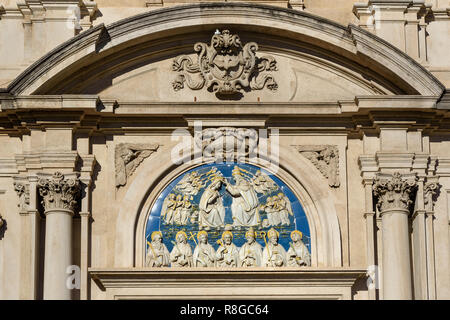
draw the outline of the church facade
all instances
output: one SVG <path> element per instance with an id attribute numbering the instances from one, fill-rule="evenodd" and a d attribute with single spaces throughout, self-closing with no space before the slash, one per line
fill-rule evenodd
<path id="1" fill-rule="evenodd" d="M 0 250 L 0 299 L 281 299 L 428 300 L 450 299 L 450 58 L 450 1 L 446 0 L 334 0 L 212 1 L 134 0 L 94 1 L 0 0 Z"/>

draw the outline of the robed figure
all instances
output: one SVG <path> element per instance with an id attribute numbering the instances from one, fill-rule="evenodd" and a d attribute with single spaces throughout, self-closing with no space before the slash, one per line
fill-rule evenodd
<path id="1" fill-rule="evenodd" d="M 156 231 L 151 234 L 151 242 L 148 243 L 149 247 L 148 248 L 146 260 L 146 267 L 168 267 L 170 262 L 170 253 L 165 245 L 162 241 L 162 234 L 160 231 Z"/>
<path id="2" fill-rule="evenodd" d="M 199 215 L 198 219 L 199 229 L 204 229 L 208 230 L 214 228 L 224 227 L 225 213 L 225 209 L 219 191 L 222 185 L 222 178 L 218 176 L 213 178 L 211 184 L 206 188 L 201 197 L 199 204 Z"/>
<path id="3" fill-rule="evenodd" d="M 256 234 L 252 227 L 245 234 L 246 239 L 246 243 L 240 248 L 239 253 L 239 258 L 240 266 L 245 267 L 258 267 L 262 265 L 262 248 L 260 244 L 256 240 Z"/>
<path id="4" fill-rule="evenodd" d="M 279 233 L 273 228 L 268 231 L 267 235 L 269 240 L 266 246 L 263 250 L 263 265 L 269 267 L 282 267 L 287 266 L 287 254 L 283 246 L 278 243 L 279 237 Z"/>
<path id="5" fill-rule="evenodd" d="M 213 247 L 208 243 L 208 236 L 206 231 L 199 231 L 198 236 L 197 234 L 198 243 L 194 251 L 193 255 L 194 267 L 214 267 L 216 258 L 215 255 L 215 251 Z"/>
<path id="6" fill-rule="evenodd" d="M 176 235 L 176 242 L 170 254 L 171 267 L 193 267 L 193 257 L 192 250 L 190 246 L 187 242 L 187 236 L 185 232 L 179 231 Z"/>
<path id="7" fill-rule="evenodd" d="M 239 263 L 239 255 L 238 248 L 232 243 L 233 237 L 231 231 L 225 231 L 222 235 L 222 239 L 223 240 L 219 241 L 220 245 L 216 252 L 216 265 L 219 267 L 237 267 Z"/>
<path id="8" fill-rule="evenodd" d="M 233 186 L 227 182 L 226 189 L 232 197 L 232 202 L 231 207 L 233 222 L 233 226 L 239 227 L 246 226 L 257 226 L 260 222 L 259 212 L 258 211 L 259 203 L 256 191 L 254 189 L 252 184 L 243 177 L 240 167 L 235 166 L 232 173 L 235 183 Z"/>
<path id="9" fill-rule="evenodd" d="M 311 261 L 310 254 L 308 249 L 301 239 L 302 239 L 302 234 L 299 230 L 295 230 L 291 232 L 291 238 L 293 242 L 290 243 L 290 247 L 287 253 L 288 259 L 288 266 L 296 267 L 301 266 L 311 266 Z"/>

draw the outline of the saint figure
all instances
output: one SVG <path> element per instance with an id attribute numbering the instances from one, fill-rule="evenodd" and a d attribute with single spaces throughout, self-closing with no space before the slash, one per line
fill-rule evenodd
<path id="1" fill-rule="evenodd" d="M 293 242 L 290 243 L 290 247 L 287 253 L 288 261 L 287 265 L 296 267 L 301 266 L 311 266 L 311 261 L 310 254 L 308 249 L 302 240 L 302 234 L 299 230 L 295 230 L 291 232 L 291 238 Z"/>
<path id="2" fill-rule="evenodd" d="M 245 267 L 257 267 L 261 266 L 262 260 L 262 248 L 260 244 L 256 240 L 256 233 L 251 226 L 245 235 L 247 242 L 239 249 L 239 256 L 240 266 Z"/>
<path id="3" fill-rule="evenodd" d="M 174 246 L 170 255 L 171 267 L 192 267 L 193 265 L 192 250 L 190 246 L 187 242 L 187 236 L 185 232 L 179 231 L 176 235 L 176 243 Z"/>
<path id="4" fill-rule="evenodd" d="M 146 267 L 168 267 L 170 262 L 170 254 L 167 248 L 163 242 L 162 233 L 159 231 L 154 231 L 151 235 L 151 242 L 148 243 L 149 246 L 147 251 L 146 262 Z"/>
<path id="5" fill-rule="evenodd" d="M 213 247 L 208 243 L 208 235 L 206 231 L 199 231 L 197 235 L 198 243 L 194 251 L 193 258 L 194 262 L 194 266 L 199 267 L 215 267 L 215 251 Z"/>
<path id="6" fill-rule="evenodd" d="M 239 255 L 238 248 L 232 243 L 233 235 L 231 231 L 225 231 L 222 235 L 222 241 L 220 241 L 220 246 L 217 250 L 216 255 L 217 267 L 237 267 L 238 265 Z"/>
<path id="7" fill-rule="evenodd" d="M 263 251 L 263 265 L 269 267 L 283 267 L 287 265 L 286 252 L 284 248 L 278 242 L 279 238 L 279 234 L 273 227 L 267 232 L 268 242 Z"/>

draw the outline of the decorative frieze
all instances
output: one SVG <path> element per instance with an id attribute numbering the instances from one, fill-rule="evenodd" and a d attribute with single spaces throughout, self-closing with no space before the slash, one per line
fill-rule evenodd
<path id="1" fill-rule="evenodd" d="M 305 157 L 312 162 L 325 178 L 328 178 L 329 186 L 334 187 L 340 187 L 339 168 L 339 151 L 336 145 L 299 145 L 299 146 L 295 146 L 298 152 L 299 152 Z"/>
<path id="2" fill-rule="evenodd" d="M 65 179 L 64 175 L 60 172 L 55 172 L 50 179 L 41 178 L 38 182 L 38 187 L 39 193 L 42 198 L 41 202 L 46 212 L 53 209 L 61 209 L 73 211 L 76 208 L 78 199 L 80 192 L 80 182 L 78 178 L 73 178 Z"/>
<path id="3" fill-rule="evenodd" d="M 159 148 L 159 144 L 141 144 L 121 143 L 116 146 L 115 153 L 115 173 L 116 187 L 118 187 L 126 185 L 128 177 L 132 175 L 136 169 L 142 162 Z"/>
<path id="4" fill-rule="evenodd" d="M 203 159 L 206 161 L 212 159 L 217 162 L 226 161 L 236 161 L 241 162 L 246 157 L 256 156 L 258 143 L 258 134 L 256 130 L 252 129 L 227 127 L 221 127 L 217 128 L 208 128 L 195 135 L 194 140 L 198 149 L 202 151 Z"/>
<path id="5" fill-rule="evenodd" d="M 211 40 L 210 45 L 199 42 L 194 45 L 194 49 L 197 53 L 196 62 L 188 55 L 181 56 L 173 61 L 172 70 L 178 73 L 176 78 L 172 83 L 173 89 L 176 91 L 183 89 L 185 84 L 192 90 L 199 90 L 205 87 L 210 91 L 222 95 L 229 95 L 238 94 L 244 91 L 255 90 L 260 90 L 266 87 L 270 90 L 275 91 L 278 87 L 272 72 L 277 70 L 276 59 L 271 56 L 265 56 L 257 57 L 256 54 L 258 47 L 257 43 L 251 41 L 243 46 L 238 35 L 233 34 L 228 30 L 219 31 L 217 29 Z"/>
<path id="6" fill-rule="evenodd" d="M 413 201 L 414 196 L 417 188 L 417 178 L 415 175 L 403 176 L 398 172 L 391 175 L 378 174 L 374 180 L 373 191 L 377 201 L 376 205 L 379 211 L 382 212 L 389 210 L 409 210 L 410 205 Z"/>

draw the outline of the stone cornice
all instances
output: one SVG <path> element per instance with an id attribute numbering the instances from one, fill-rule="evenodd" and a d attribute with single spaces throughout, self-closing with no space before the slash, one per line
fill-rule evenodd
<path id="1" fill-rule="evenodd" d="M 140 39 L 145 34 L 150 35 L 163 24 L 168 32 L 173 28 L 179 28 L 184 22 L 186 26 L 195 27 L 196 18 L 203 23 L 208 19 L 219 22 L 221 18 L 233 16 L 237 23 L 247 24 L 248 28 L 271 25 L 271 21 L 281 24 L 278 28 L 292 29 L 292 33 L 313 45 L 337 52 L 361 64 L 365 61 L 371 61 L 365 67 L 383 69 L 382 73 L 391 75 L 405 92 L 440 96 L 445 88 L 436 78 L 413 59 L 382 39 L 354 25 L 343 26 L 329 20 L 300 11 L 252 3 L 221 3 L 203 3 L 175 6 L 151 11 L 122 20 L 107 26 L 99 25 L 65 42 L 34 63 L 13 81 L 5 91 L 12 94 L 47 92 L 56 86 L 62 86 L 64 81 L 52 77 L 69 67 L 73 70 L 86 65 L 84 62 L 89 59 L 95 65 L 96 61 L 103 58 L 115 46 L 124 46 Z M 71 74 L 67 73 L 68 77 L 72 79 Z M 76 61 L 70 65 L 69 61 Z M 252 21 L 252 26 L 247 22 Z"/>

